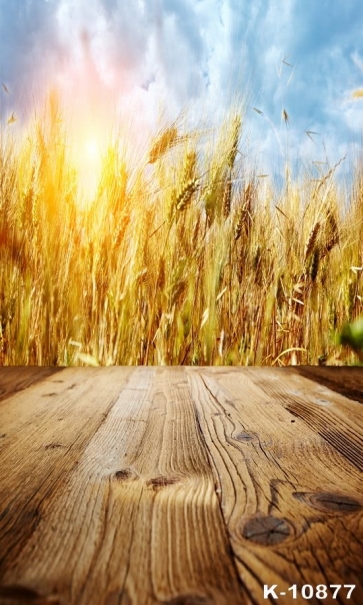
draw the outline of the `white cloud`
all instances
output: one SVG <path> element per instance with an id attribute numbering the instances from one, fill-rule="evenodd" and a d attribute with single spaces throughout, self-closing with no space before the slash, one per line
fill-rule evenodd
<path id="1" fill-rule="evenodd" d="M 0 0 L 1 78 L 13 95 L 8 97 L 2 90 L 0 114 L 4 120 L 11 105 L 18 102 L 20 112 L 30 108 L 33 90 L 44 90 L 54 83 L 58 84 L 79 109 L 85 104 L 105 120 L 118 108 L 124 116 L 134 114 L 144 130 L 155 121 L 161 103 L 169 108 L 171 118 L 190 102 L 194 109 L 199 105 L 202 117 L 217 118 L 228 104 L 234 92 L 249 93 L 248 118 L 260 148 L 268 148 L 271 158 L 278 152 L 277 135 L 284 141 L 284 124 L 280 122 L 283 107 L 290 116 L 290 138 L 301 146 L 295 154 L 308 153 L 310 142 L 304 133 L 307 129 L 321 132 L 322 139 L 339 141 L 343 145 L 359 135 L 362 127 L 362 102 L 351 100 L 351 91 L 363 86 L 363 45 L 360 34 L 363 24 L 360 0 L 343 3 L 339 0 L 330 0 L 329 7 L 314 0 L 253 0 L 132 0 L 11 0 Z M 252 105 L 262 109 L 266 118 L 252 111 Z"/>

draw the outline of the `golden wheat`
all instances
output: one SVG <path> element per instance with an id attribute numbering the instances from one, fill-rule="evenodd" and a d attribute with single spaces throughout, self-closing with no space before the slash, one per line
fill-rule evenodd
<path id="1" fill-rule="evenodd" d="M 316 363 L 323 353 L 329 360 L 335 352 L 331 333 L 363 311 L 363 292 L 359 271 L 351 271 L 363 265 L 361 244 L 363 231 L 362 170 L 358 162 L 349 207 L 345 208 L 335 176 L 336 165 L 325 173 L 316 185 L 295 179 L 287 169 L 284 193 L 275 191 L 267 176 L 261 185 L 253 169 L 237 161 L 242 131 L 242 119 L 235 110 L 221 126 L 219 139 L 201 140 L 192 134 L 183 137 L 176 122 L 159 133 L 150 147 L 149 159 L 156 166 L 145 168 L 145 161 L 133 164 L 114 145 L 105 156 L 94 204 L 82 210 L 77 202 L 77 172 L 67 152 L 56 103 L 53 98 L 48 117 L 34 123 L 18 148 L 4 145 L 0 151 L 1 180 L 0 253 L 0 364 L 68 365 L 85 363 L 146 364 L 261 364 Z M 346 351 L 341 357 L 345 363 L 352 360 Z"/>
<path id="2" fill-rule="evenodd" d="M 224 188 L 223 197 L 223 215 L 225 219 L 227 219 L 231 211 L 232 189 L 232 182 L 230 179 L 226 184 Z"/>
<path id="3" fill-rule="evenodd" d="M 313 252 L 317 239 L 320 228 L 320 222 L 316 222 L 312 229 L 311 230 L 308 239 L 306 243 L 304 254 L 304 263 L 306 264 L 307 261 L 311 253 Z"/>
<path id="4" fill-rule="evenodd" d="M 193 179 L 183 184 L 182 188 L 176 198 L 176 209 L 179 211 L 183 211 L 187 207 L 190 202 L 193 195 L 197 190 L 199 185 L 198 179 Z"/>
<path id="5" fill-rule="evenodd" d="M 161 158 L 171 147 L 177 143 L 178 137 L 178 131 L 176 127 L 172 126 L 172 127 L 167 128 L 158 136 L 149 153 L 149 163 L 152 164 Z"/>

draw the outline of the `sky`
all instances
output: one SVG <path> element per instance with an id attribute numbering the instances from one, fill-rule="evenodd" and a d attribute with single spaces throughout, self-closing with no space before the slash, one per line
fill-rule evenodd
<path id="1" fill-rule="evenodd" d="M 246 101 L 242 146 L 259 162 L 277 162 L 277 158 L 336 162 L 355 144 L 360 144 L 363 122 L 363 97 L 353 93 L 363 89 L 363 13 L 361 0 L 240 0 L 0 0 L 0 63 L 1 93 L 0 120 L 5 126 L 13 111 L 18 123 L 23 124 L 49 88 L 57 88 L 75 119 L 87 129 L 93 124 L 104 130 L 118 116 L 122 116 L 132 132 L 133 125 L 143 133 L 155 127 L 161 115 L 171 120 L 187 107 L 194 120 L 216 121 L 230 106 L 237 94 Z"/>

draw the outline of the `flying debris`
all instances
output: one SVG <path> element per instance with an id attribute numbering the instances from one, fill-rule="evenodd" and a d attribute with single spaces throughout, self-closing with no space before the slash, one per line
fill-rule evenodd
<path id="1" fill-rule="evenodd" d="M 3 82 L 2 85 L 2 86 L 4 90 L 8 95 L 9 93 L 9 91 L 7 87 Z"/>
<path id="2" fill-rule="evenodd" d="M 285 65 L 291 68 L 292 68 L 292 72 L 288 81 L 287 85 L 289 85 L 295 70 L 295 65 L 290 64 L 287 60 L 288 56 L 286 56 L 280 61 L 282 62 L 278 65 L 276 65 L 276 69 L 278 74 L 278 77 L 281 78 L 283 67 L 283 65 Z"/>
<path id="3" fill-rule="evenodd" d="M 9 118 L 8 117 L 7 124 L 11 124 L 15 122 L 16 121 L 16 117 L 14 111 Z"/>
<path id="4" fill-rule="evenodd" d="M 253 110 L 258 113 L 258 114 L 263 115 L 263 112 L 260 110 L 254 107 L 253 106 Z"/>
<path id="5" fill-rule="evenodd" d="M 285 60 L 289 57 L 286 56 L 282 61 L 282 63 L 283 63 L 288 66 L 293 67 L 293 65 L 292 65 Z"/>
<path id="6" fill-rule="evenodd" d="M 305 131 L 305 132 L 310 139 L 316 144 L 315 141 L 311 135 L 319 135 L 319 133 L 312 131 Z"/>

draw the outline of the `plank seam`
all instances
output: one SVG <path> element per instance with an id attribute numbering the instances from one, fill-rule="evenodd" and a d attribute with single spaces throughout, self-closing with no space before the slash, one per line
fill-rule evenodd
<path id="1" fill-rule="evenodd" d="M 241 588 L 241 595 L 246 594 L 246 591 L 249 597 L 251 597 L 246 585 L 242 582 L 235 559 L 236 555 L 234 552 L 230 538 L 230 534 L 224 517 L 221 499 L 217 490 L 216 481 L 213 480 L 214 489 L 217 499 L 221 517 L 225 533 L 227 545 L 227 550 L 230 557 L 233 568 L 235 572 L 238 584 Z M 213 478 L 218 474 L 212 461 L 213 459 L 211 455 L 201 427 L 200 419 L 198 411 L 193 400 L 193 403 L 196 414 L 197 425 L 201 440 L 206 450 L 208 459 L 208 463 L 212 473 Z M 204 386 L 219 406 L 221 406 L 221 404 L 216 396 L 211 391 L 207 385 L 202 375 L 198 372 L 197 372 Z M 257 602 L 253 601 L 253 602 L 257 605 Z"/>

